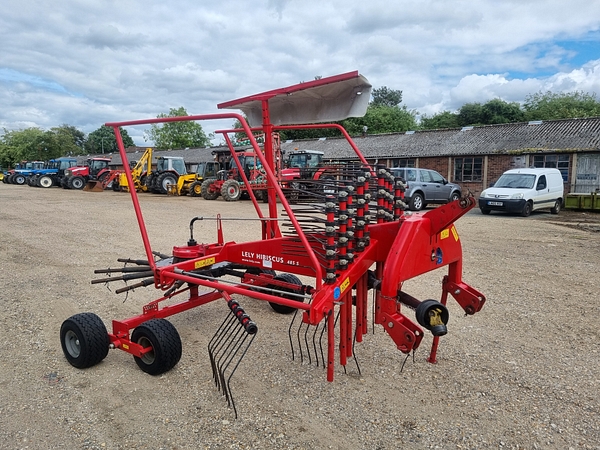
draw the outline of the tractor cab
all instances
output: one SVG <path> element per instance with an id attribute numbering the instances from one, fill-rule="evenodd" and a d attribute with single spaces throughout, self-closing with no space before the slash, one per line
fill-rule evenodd
<path id="1" fill-rule="evenodd" d="M 295 150 L 287 154 L 288 156 L 285 162 L 285 167 L 282 171 L 281 175 L 283 183 L 293 180 L 307 180 L 314 179 L 316 174 L 322 166 L 323 158 L 323 152 L 312 150 Z"/>
<path id="2" fill-rule="evenodd" d="M 257 158 L 255 153 L 251 152 L 245 152 L 238 154 L 238 158 L 242 167 L 238 167 L 235 160 L 231 159 L 229 163 L 229 172 L 232 176 L 232 177 L 241 181 L 241 178 L 239 174 L 240 170 L 244 172 L 246 176 L 249 180 L 256 178 L 256 174 L 262 171 L 262 163 Z"/>
<path id="3" fill-rule="evenodd" d="M 103 170 L 108 168 L 108 164 L 112 160 L 104 158 L 92 158 L 87 160 L 87 164 L 89 168 L 89 177 L 95 177 Z"/>
<path id="4" fill-rule="evenodd" d="M 172 172 L 176 172 L 179 176 L 187 174 L 187 171 L 183 157 L 159 157 L 157 160 L 157 167 L 156 171 L 160 173 L 169 171 Z"/>

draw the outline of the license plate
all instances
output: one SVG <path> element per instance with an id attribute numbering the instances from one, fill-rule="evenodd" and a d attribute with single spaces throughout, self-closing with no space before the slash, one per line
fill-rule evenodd
<path id="1" fill-rule="evenodd" d="M 503 202 L 490 201 L 489 200 L 487 204 L 490 206 L 503 206 Z"/>

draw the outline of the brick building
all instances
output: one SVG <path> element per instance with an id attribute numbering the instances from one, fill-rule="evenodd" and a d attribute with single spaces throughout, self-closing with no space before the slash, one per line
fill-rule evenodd
<path id="1" fill-rule="evenodd" d="M 389 167 L 422 167 L 436 170 L 449 180 L 461 185 L 463 191 L 469 190 L 476 196 L 507 169 L 523 167 L 555 167 L 562 171 L 566 193 L 587 193 L 600 190 L 600 117 L 584 119 L 571 119 L 448 129 L 404 132 L 355 137 L 355 142 L 370 163 L 384 164 Z M 324 138 L 281 142 L 282 150 L 306 149 L 322 151 L 326 160 L 337 161 L 348 161 L 357 159 L 350 145 L 342 138 Z M 212 160 L 212 152 L 215 148 L 155 151 L 153 160 L 162 155 L 183 156 L 190 170 L 194 171 L 199 162 Z M 141 155 L 144 148 L 127 149 L 131 159 L 135 159 L 136 151 Z M 113 156 L 113 167 L 119 167 L 121 163 L 119 154 Z"/>

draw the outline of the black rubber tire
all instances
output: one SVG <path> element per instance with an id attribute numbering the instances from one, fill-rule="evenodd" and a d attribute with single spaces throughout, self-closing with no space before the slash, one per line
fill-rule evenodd
<path id="1" fill-rule="evenodd" d="M 269 200 L 268 195 L 268 190 L 262 190 L 257 192 L 261 193 L 260 194 L 260 198 L 262 202 L 263 203 L 267 204 Z"/>
<path id="2" fill-rule="evenodd" d="M 490 209 L 480 208 L 481 213 L 484 215 L 488 215 L 492 212 L 491 211 Z"/>
<path id="3" fill-rule="evenodd" d="M 460 199 L 461 197 L 461 193 L 459 192 L 455 192 L 451 195 L 450 200 L 450 202 L 452 202 Z"/>
<path id="4" fill-rule="evenodd" d="M 301 280 L 296 276 L 292 274 L 286 273 L 282 273 L 273 278 L 274 279 L 301 286 L 302 284 Z M 268 302 L 274 311 L 280 314 L 290 314 L 296 311 L 298 309 L 291 307 L 282 305 L 272 302 Z M 299 302 L 303 302 L 303 300 L 293 296 L 280 295 L 284 298 L 295 300 Z M 272 288 L 277 290 L 286 291 L 286 289 L 278 286 L 271 286 Z M 291 290 L 288 292 L 292 292 Z"/>
<path id="5" fill-rule="evenodd" d="M 202 195 L 202 182 L 198 181 L 194 181 L 190 186 L 189 188 L 189 192 L 191 197 L 201 197 Z"/>
<path id="6" fill-rule="evenodd" d="M 182 344 L 179 334 L 174 326 L 168 321 L 164 319 L 152 319 L 136 327 L 131 336 L 131 341 L 143 346 L 144 347 L 152 347 L 152 351 L 145 354 L 142 358 L 134 357 L 135 362 L 141 370 L 151 375 L 159 375 L 172 369 L 180 360 L 182 353 Z"/>
<path id="7" fill-rule="evenodd" d="M 562 201 L 559 199 L 557 200 L 556 200 L 555 204 L 551 210 L 550 209 L 551 214 L 559 214 L 559 213 L 561 210 L 562 205 Z"/>
<path id="8" fill-rule="evenodd" d="M 41 176 L 37 181 L 36 185 L 43 188 L 48 188 L 52 187 L 53 183 L 52 178 L 48 176 Z"/>
<path id="9" fill-rule="evenodd" d="M 414 211 L 418 211 L 422 210 L 425 206 L 423 195 L 419 193 L 414 193 L 411 199 L 409 204 L 409 208 Z"/>
<path id="10" fill-rule="evenodd" d="M 26 182 L 26 178 L 24 175 L 20 174 L 17 174 L 13 176 L 13 183 L 19 185 L 24 185 Z"/>
<path id="11" fill-rule="evenodd" d="M 210 190 L 210 186 L 216 181 L 214 178 L 210 178 L 203 181 L 201 186 L 202 196 L 205 200 L 214 200 L 218 198 L 219 194 L 218 190 L 213 192 Z"/>
<path id="12" fill-rule="evenodd" d="M 176 186 L 177 182 L 177 177 L 171 173 L 167 172 L 162 174 L 156 179 L 155 188 L 156 191 L 161 194 L 167 194 L 168 190 L 167 189 L 167 185 L 171 184 Z"/>
<path id="13" fill-rule="evenodd" d="M 224 182 L 221 188 L 221 195 L 225 201 L 231 202 L 234 201 L 238 201 L 241 197 L 241 191 L 239 183 L 233 179 L 229 179 Z"/>
<path id="14" fill-rule="evenodd" d="M 70 189 L 69 185 L 70 177 L 65 176 L 61 181 L 61 187 L 64 189 Z"/>
<path id="15" fill-rule="evenodd" d="M 521 216 L 523 217 L 527 217 L 531 214 L 532 210 L 532 203 L 530 202 L 526 202 L 521 212 Z"/>
<path id="16" fill-rule="evenodd" d="M 91 367 L 102 361 L 108 354 L 110 342 L 106 327 L 102 321 L 96 314 L 90 313 L 82 313 L 72 316 L 64 321 L 61 327 L 60 332 L 61 347 L 66 358 L 71 365 L 81 369 Z"/>
<path id="17" fill-rule="evenodd" d="M 69 179 L 69 187 L 72 189 L 80 190 L 84 188 L 86 183 L 83 177 L 78 176 L 74 176 Z"/>

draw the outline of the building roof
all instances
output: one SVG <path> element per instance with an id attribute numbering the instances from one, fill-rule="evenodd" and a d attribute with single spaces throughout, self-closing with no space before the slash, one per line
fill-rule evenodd
<path id="1" fill-rule="evenodd" d="M 600 117 L 584 119 L 572 119 L 518 123 L 449 129 L 417 131 L 413 132 L 372 135 L 354 138 L 356 144 L 367 158 L 404 158 L 448 156 L 504 154 L 517 153 L 595 151 L 600 150 Z M 309 149 L 323 151 L 327 159 L 354 159 L 354 152 L 348 143 L 342 138 L 317 139 L 282 142 L 282 148 L 286 150 L 299 149 Z"/>
<path id="2" fill-rule="evenodd" d="M 596 118 L 552 120 L 459 128 L 370 135 L 363 137 L 354 137 L 354 141 L 367 159 L 407 158 L 507 154 L 550 152 L 583 152 L 600 150 L 600 116 Z M 286 141 L 281 143 L 282 150 L 289 151 L 300 149 L 323 151 L 325 159 L 355 159 L 355 153 L 344 138 L 313 139 Z M 160 156 L 182 156 L 188 165 L 213 160 L 212 151 L 227 147 L 218 147 L 163 151 L 154 151 L 153 162 Z M 145 147 L 128 148 L 128 157 L 133 160 L 142 155 Z M 112 166 L 121 165 L 120 154 L 112 154 Z M 90 156 L 80 156 L 82 163 Z"/>

